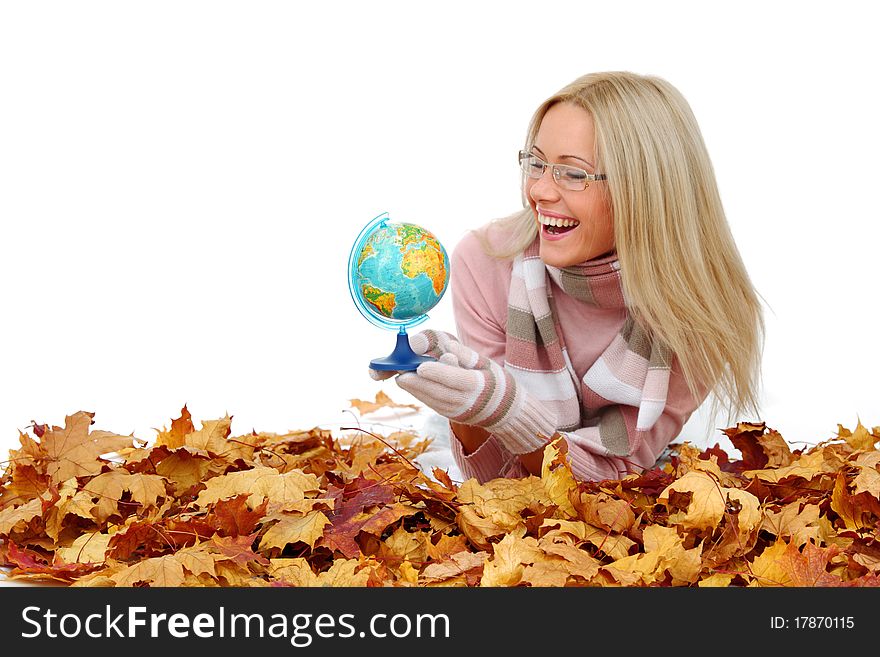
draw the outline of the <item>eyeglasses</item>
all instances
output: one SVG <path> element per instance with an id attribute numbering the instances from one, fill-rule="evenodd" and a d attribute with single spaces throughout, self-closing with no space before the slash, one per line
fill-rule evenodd
<path id="1" fill-rule="evenodd" d="M 590 182 L 608 179 L 605 174 L 591 174 L 581 168 L 565 165 L 548 163 L 532 153 L 520 150 L 518 154 L 520 168 L 529 178 L 536 179 L 543 177 L 546 168 L 550 166 L 553 179 L 562 188 L 573 191 L 583 191 L 588 187 Z"/>

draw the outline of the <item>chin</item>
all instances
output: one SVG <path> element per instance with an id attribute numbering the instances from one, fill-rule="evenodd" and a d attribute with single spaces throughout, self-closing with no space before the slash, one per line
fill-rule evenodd
<path id="1" fill-rule="evenodd" d="M 546 246 L 543 242 L 540 247 L 539 254 L 542 261 L 547 265 L 561 269 L 567 267 L 581 263 L 586 259 L 579 254 L 573 254 L 567 249 L 558 249 Z"/>

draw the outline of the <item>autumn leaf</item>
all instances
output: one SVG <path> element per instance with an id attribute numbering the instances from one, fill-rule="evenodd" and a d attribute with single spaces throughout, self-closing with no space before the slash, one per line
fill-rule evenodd
<path id="1" fill-rule="evenodd" d="M 383 391 L 379 391 L 376 395 L 375 400 L 371 402 L 358 399 L 351 399 L 349 400 L 352 407 L 357 409 L 362 416 L 376 411 L 383 408 L 406 408 L 418 411 L 420 407 L 414 404 L 402 404 L 395 402 Z"/>
<path id="2" fill-rule="evenodd" d="M 94 414 L 81 411 L 65 418 L 65 428 L 54 427 L 43 435 L 40 441 L 40 446 L 45 452 L 47 462 L 46 471 L 54 483 L 59 483 L 73 477 L 99 474 L 104 464 L 97 457 L 132 445 L 132 438 L 103 431 L 88 432 Z"/>
<path id="3" fill-rule="evenodd" d="M 271 526 L 261 539 L 259 549 L 263 550 L 274 547 L 283 550 L 288 544 L 302 542 L 313 548 L 318 539 L 323 538 L 323 528 L 331 522 L 321 511 L 313 511 L 301 516 L 285 516 Z"/>
<path id="4" fill-rule="evenodd" d="M 465 586 L 469 587 L 632 586 L 880 586 L 880 453 L 876 449 L 880 429 L 838 427 L 837 436 L 804 450 L 791 451 L 780 434 L 764 423 L 742 422 L 724 431 L 743 456 L 736 459 L 717 446 L 703 450 L 687 443 L 675 446 L 671 463 L 614 480 L 576 481 L 559 436 L 544 448 L 541 476 L 458 482 L 436 467 L 428 477 L 412 461 L 430 442 L 409 430 L 392 430 L 386 436 L 361 430 L 341 435 L 319 428 L 301 431 L 232 433 L 232 415 L 202 422 L 198 430 L 185 405 L 169 430 L 161 429 L 154 443 L 91 428 L 94 414 L 81 412 L 68 416 L 63 429 L 33 422 L 0 475 L 0 561 L 8 578 L 86 586 Z M 395 407 L 379 396 L 374 404 Z"/>
<path id="5" fill-rule="evenodd" d="M 749 532 L 759 525 L 762 518 L 759 501 L 754 495 L 742 490 L 721 487 L 713 477 L 702 471 L 691 471 L 666 488 L 658 497 L 658 501 L 669 506 L 670 494 L 673 492 L 689 494 L 689 500 L 685 509 L 670 514 L 669 521 L 680 524 L 684 529 L 707 530 L 714 530 L 731 507 L 736 507 L 740 532 Z"/>
<path id="6" fill-rule="evenodd" d="M 880 427 L 875 427 L 869 432 L 861 423 L 858 419 L 855 431 L 850 431 L 838 423 L 838 436 L 844 439 L 850 447 L 856 450 L 872 450 L 877 442 L 880 438 Z"/>

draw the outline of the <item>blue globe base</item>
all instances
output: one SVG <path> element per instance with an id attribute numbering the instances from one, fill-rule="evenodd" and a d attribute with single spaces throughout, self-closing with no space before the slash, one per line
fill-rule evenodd
<path id="1" fill-rule="evenodd" d="M 409 343 L 408 335 L 402 327 L 397 335 L 397 342 L 395 348 L 392 353 L 385 357 L 373 359 L 370 363 L 370 368 L 379 371 L 413 371 L 422 363 L 437 360 L 431 357 L 418 355 L 412 349 Z"/>

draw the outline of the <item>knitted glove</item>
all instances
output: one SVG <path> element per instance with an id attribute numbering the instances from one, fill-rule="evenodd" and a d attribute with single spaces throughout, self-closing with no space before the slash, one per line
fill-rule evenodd
<path id="1" fill-rule="evenodd" d="M 415 372 L 406 372 L 398 375 L 396 381 L 398 385 L 438 413 L 456 422 L 485 428 L 493 434 L 498 442 L 513 454 L 526 454 L 542 448 L 555 432 L 555 416 L 498 364 L 463 345 L 450 335 L 451 340 L 442 338 L 432 331 L 424 331 L 438 361 L 421 364 Z"/>
<path id="2" fill-rule="evenodd" d="M 456 337 L 446 332 L 430 330 L 424 330 L 409 337 L 409 343 L 414 352 L 419 355 L 426 355 L 439 359 L 451 342 L 458 342 Z M 376 381 L 380 381 L 385 380 L 399 373 L 398 371 L 388 370 L 382 371 L 369 368 L 369 374 L 372 379 Z"/>

